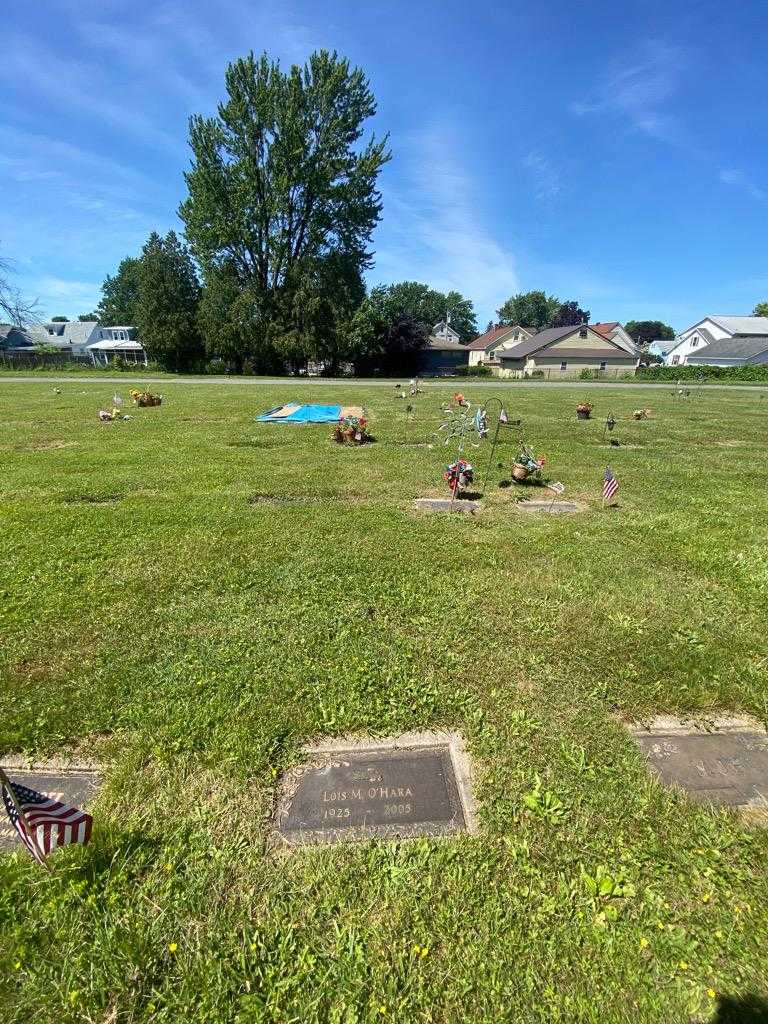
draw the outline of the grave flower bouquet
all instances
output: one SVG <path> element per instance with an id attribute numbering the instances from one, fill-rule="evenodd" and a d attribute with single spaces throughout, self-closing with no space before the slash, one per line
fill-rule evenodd
<path id="1" fill-rule="evenodd" d="M 129 393 L 135 405 L 139 407 L 149 407 L 161 405 L 162 399 L 162 395 L 156 395 L 146 390 L 142 391 L 135 389 L 130 389 Z"/>
<path id="2" fill-rule="evenodd" d="M 583 419 L 589 419 L 593 408 L 591 403 L 584 402 L 577 405 L 576 409 L 578 418 Z"/>
<path id="3" fill-rule="evenodd" d="M 464 488 L 473 482 L 474 477 L 473 468 L 465 459 L 459 459 L 447 466 L 443 475 L 444 479 L 449 485 L 451 491 L 456 492 Z"/>
<path id="4" fill-rule="evenodd" d="M 338 443 L 343 444 L 345 443 L 361 445 L 370 440 L 370 435 L 366 432 L 367 420 L 365 416 L 360 416 L 348 415 L 341 418 L 335 427 L 331 438 Z"/>

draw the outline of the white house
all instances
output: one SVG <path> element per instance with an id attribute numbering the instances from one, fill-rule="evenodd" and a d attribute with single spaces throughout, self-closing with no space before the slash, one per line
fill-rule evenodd
<path id="1" fill-rule="evenodd" d="M 498 325 L 472 341 L 468 344 L 470 366 L 485 365 L 496 367 L 500 365 L 498 355 L 503 348 L 508 348 L 533 336 L 535 332 L 531 329 L 516 325 Z"/>
<path id="2" fill-rule="evenodd" d="M 432 329 L 430 336 L 444 341 L 460 343 L 460 336 L 455 330 L 451 328 L 449 323 L 445 321 L 439 321 Z"/>
<path id="3" fill-rule="evenodd" d="M 127 325 L 101 326 L 95 321 L 49 321 L 23 328 L 8 329 L 5 347 L 8 351 L 31 352 L 40 345 L 74 358 L 89 359 L 94 364 L 105 365 L 119 356 L 128 362 L 147 364 L 146 352 L 137 337 L 136 328 Z M 4 340 L 0 331 L 0 344 Z"/>
<path id="4" fill-rule="evenodd" d="M 696 365 L 739 365 L 745 362 L 754 362 L 763 339 L 768 339 L 768 317 L 729 315 L 709 315 L 679 334 L 664 355 L 664 363 L 671 366 L 686 365 L 691 361 Z"/>

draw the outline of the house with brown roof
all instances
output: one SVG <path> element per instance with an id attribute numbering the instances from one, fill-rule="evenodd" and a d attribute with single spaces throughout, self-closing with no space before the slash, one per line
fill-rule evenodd
<path id="1" fill-rule="evenodd" d="M 516 344 L 533 336 L 535 332 L 516 323 L 515 325 L 497 325 L 468 344 L 469 356 L 469 366 L 485 365 L 496 368 L 500 367 L 498 353 L 500 349 Z"/>
<path id="2" fill-rule="evenodd" d="M 501 377 L 543 376 L 554 379 L 578 376 L 584 369 L 615 376 L 625 373 L 634 373 L 639 360 L 634 348 L 630 352 L 620 336 L 613 337 L 604 324 L 602 331 L 596 329 L 596 325 L 581 325 L 546 329 L 514 345 L 498 350 Z"/>

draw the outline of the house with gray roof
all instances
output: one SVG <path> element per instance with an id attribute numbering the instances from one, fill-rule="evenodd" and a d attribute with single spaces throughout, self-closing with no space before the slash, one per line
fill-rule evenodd
<path id="1" fill-rule="evenodd" d="M 35 324 L 22 328 L 11 325 L 0 325 L 0 350 L 8 354 L 33 354 L 36 349 L 53 350 L 65 358 L 88 360 L 95 365 L 106 365 L 119 356 L 128 362 L 147 364 L 146 352 L 137 337 L 136 327 L 124 325 L 104 326 L 95 321 L 50 321 Z"/>
<path id="2" fill-rule="evenodd" d="M 638 354 L 634 351 L 628 351 L 622 338 L 613 336 L 601 325 L 602 330 L 598 330 L 596 325 L 579 325 L 546 329 L 509 347 L 502 347 L 495 353 L 501 364 L 499 375 L 503 377 L 520 377 L 543 374 L 551 379 L 577 376 L 585 369 L 616 377 L 621 373 L 634 373 L 638 363 Z"/>
<path id="3" fill-rule="evenodd" d="M 766 360 L 759 359 L 761 339 L 768 337 L 768 317 L 729 315 L 708 315 L 678 335 L 673 343 L 666 343 L 668 347 L 664 355 L 664 364 L 672 366 L 691 364 L 698 365 L 739 365 Z"/>

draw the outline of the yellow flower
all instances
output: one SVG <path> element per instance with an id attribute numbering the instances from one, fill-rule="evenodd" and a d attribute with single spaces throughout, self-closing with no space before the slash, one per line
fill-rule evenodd
<path id="1" fill-rule="evenodd" d="M 701 898 L 703 903 L 708 903 L 711 899 L 711 893 L 704 893 Z"/>
<path id="2" fill-rule="evenodd" d="M 707 990 L 707 994 L 710 999 L 715 999 L 716 997 L 716 992 L 714 989 L 710 988 Z"/>
<path id="3" fill-rule="evenodd" d="M 640 947 L 642 948 L 646 948 L 649 944 L 647 938 L 643 937 L 641 937 L 639 941 Z"/>
<path id="4" fill-rule="evenodd" d="M 429 951 L 428 947 L 422 947 L 421 952 L 421 957 L 423 958 L 427 956 Z"/>
<path id="5" fill-rule="evenodd" d="M 170 953 L 174 954 L 177 950 L 178 947 L 176 942 L 172 942 L 168 944 L 168 949 Z"/>
<path id="6" fill-rule="evenodd" d="M 382 1014 L 386 1014 L 387 1009 L 385 1005 L 381 1005 L 379 1008 L 379 1013 Z"/>
<path id="7" fill-rule="evenodd" d="M 722 940 L 723 936 L 723 932 L 721 930 L 717 930 L 714 934 L 715 936 L 718 940 Z"/>
<path id="8" fill-rule="evenodd" d="M 659 921 L 657 923 L 657 928 L 662 931 L 664 930 L 664 926 L 663 922 Z"/>
<path id="9" fill-rule="evenodd" d="M 681 960 L 679 963 L 679 968 L 682 970 L 686 970 L 689 968 L 689 964 L 685 961 Z"/>

